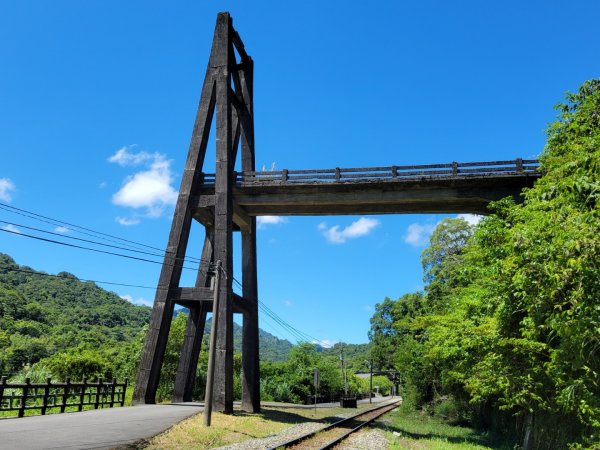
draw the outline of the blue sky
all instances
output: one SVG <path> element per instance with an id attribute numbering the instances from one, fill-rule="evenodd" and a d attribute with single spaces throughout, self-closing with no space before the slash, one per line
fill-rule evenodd
<path id="1" fill-rule="evenodd" d="M 165 247 L 218 11 L 230 11 L 255 65 L 255 122 L 258 167 L 289 169 L 376 166 L 533 158 L 543 149 L 545 126 L 556 117 L 552 107 L 587 79 L 600 75 L 600 45 L 595 24 L 600 8 L 597 1 L 413 2 L 350 2 L 344 1 L 256 2 L 56 1 L 4 2 L 0 19 L 0 202 L 160 248 Z M 366 342 L 370 316 L 377 301 L 423 288 L 419 256 L 430 232 L 443 215 L 402 215 L 358 217 L 290 217 L 283 220 L 263 219 L 259 232 L 259 295 L 262 302 L 301 331 L 324 341 Z M 82 278 L 155 286 L 160 266 L 58 246 L 0 232 L 0 250 L 13 256 L 19 263 L 52 273 L 66 270 Z M 152 302 L 152 289 L 106 287 L 139 303 Z M 52 230 L 57 228 L 0 210 L 0 220 Z M 194 228 L 189 255 L 200 254 L 202 229 Z M 265 317 L 260 327 L 284 338 L 292 338 Z M 210 149 L 205 171 L 213 171 L 214 157 Z M 189 271 L 181 284 L 191 284 L 195 275 Z M 74 237 L 73 231 L 57 230 Z"/>

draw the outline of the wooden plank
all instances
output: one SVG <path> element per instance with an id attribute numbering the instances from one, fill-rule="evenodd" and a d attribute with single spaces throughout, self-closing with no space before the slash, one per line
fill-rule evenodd
<path id="1" fill-rule="evenodd" d="M 44 387 L 44 391 L 43 398 L 42 402 L 41 415 L 45 415 L 48 405 L 50 386 L 51 388 L 51 378 L 47 376 L 46 380 L 46 384 Z"/>
<path id="2" fill-rule="evenodd" d="M 183 301 L 190 302 L 195 302 L 212 301 L 212 289 L 205 287 L 181 287 L 179 288 L 174 288 L 169 290 L 169 299 L 175 302 Z"/>
<path id="3" fill-rule="evenodd" d="M 244 46 L 243 42 L 239 35 L 237 31 L 232 27 L 232 33 L 231 37 L 234 44 L 243 62 L 247 62 L 250 58 L 247 53 Z"/>
<path id="4" fill-rule="evenodd" d="M 22 394 L 21 398 L 20 407 L 18 411 L 18 417 L 20 418 L 24 416 L 24 414 L 26 407 L 26 403 L 27 401 L 30 388 L 30 378 L 26 378 L 25 381 L 25 385 L 22 389 Z"/>
<path id="5" fill-rule="evenodd" d="M 251 224 L 251 219 L 247 212 L 235 202 L 233 204 L 233 220 L 239 227 L 243 231 L 249 231 Z"/>

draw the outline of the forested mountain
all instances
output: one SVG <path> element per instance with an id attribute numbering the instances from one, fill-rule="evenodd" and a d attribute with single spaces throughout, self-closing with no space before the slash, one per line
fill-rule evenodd
<path id="1" fill-rule="evenodd" d="M 98 287 L 95 283 L 79 281 L 74 275 L 64 272 L 55 276 L 42 273 L 25 266 L 20 266 L 8 255 L 0 253 L 0 374 L 11 376 L 40 361 L 48 368 L 53 368 L 56 377 L 78 374 L 60 369 L 57 354 L 62 361 L 71 358 L 74 365 L 92 364 L 103 376 L 133 377 L 145 331 L 152 310 L 148 307 L 134 305 L 115 294 Z M 263 330 L 259 330 L 261 360 L 281 361 L 286 359 L 292 346 L 289 341 L 280 339 Z M 234 324 L 235 352 L 241 352 L 241 326 Z M 207 323 L 205 334 L 210 333 L 210 319 Z"/>
<path id="2" fill-rule="evenodd" d="M 339 359 L 343 356 L 346 367 L 356 372 L 365 372 L 369 371 L 369 367 L 372 344 L 356 344 L 336 343 L 335 345 L 329 348 L 321 348 L 321 352 L 323 356 Z M 378 369 L 376 366 L 374 370 Z"/>
<path id="3" fill-rule="evenodd" d="M 81 282 L 74 275 L 64 272 L 54 276 L 45 276 L 27 267 L 17 265 L 8 255 L 0 254 L 0 372 L 12 375 L 27 365 L 31 365 L 42 359 L 58 353 L 71 352 L 75 349 L 98 349 L 98 358 L 103 359 L 119 357 L 114 366 L 114 371 L 119 372 L 129 346 L 134 341 L 140 338 L 140 333 L 149 320 L 150 308 L 133 305 L 115 294 L 107 291 L 90 282 Z"/>

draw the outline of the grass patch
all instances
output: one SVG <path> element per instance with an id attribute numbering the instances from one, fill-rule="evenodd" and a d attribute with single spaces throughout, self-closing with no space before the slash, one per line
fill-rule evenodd
<path id="1" fill-rule="evenodd" d="M 246 413 L 237 411 L 231 415 L 213 413 L 210 427 L 204 427 L 203 422 L 203 414 L 201 413 L 187 419 L 174 426 L 166 432 L 156 436 L 138 447 L 155 450 L 164 449 L 209 449 L 244 441 L 255 438 L 263 438 L 277 433 L 293 425 L 310 421 L 329 423 L 339 419 L 343 415 L 347 415 L 356 411 L 339 408 L 318 408 L 315 415 L 315 409 L 297 408 L 281 408 L 263 407 L 261 413 L 257 414 Z M 363 409 L 369 406 L 361 405 L 358 409 Z"/>
<path id="2" fill-rule="evenodd" d="M 469 427 L 453 425 L 445 422 L 439 418 L 430 416 L 423 412 L 397 409 L 376 425 L 385 431 L 392 450 L 408 449 L 429 450 L 482 450 L 486 449 L 505 450 L 510 450 L 514 449 L 514 443 L 503 440 L 497 436 L 475 430 Z"/>

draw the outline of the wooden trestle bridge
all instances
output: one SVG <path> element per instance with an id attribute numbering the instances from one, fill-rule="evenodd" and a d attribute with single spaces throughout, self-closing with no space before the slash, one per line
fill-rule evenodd
<path id="1" fill-rule="evenodd" d="M 486 213 L 489 202 L 509 196 L 518 197 L 523 188 L 531 186 L 540 175 L 537 161 L 519 159 L 508 161 L 450 163 L 435 165 L 376 167 L 368 168 L 336 168 L 321 170 L 289 170 L 261 172 L 255 170 L 253 106 L 253 62 L 247 53 L 228 13 L 219 13 L 210 56 L 179 194 L 134 392 L 134 403 L 154 403 L 175 304 L 186 306 L 190 311 L 173 394 L 173 401 L 190 401 L 207 313 L 212 311 L 213 294 L 211 268 L 214 261 L 222 261 L 225 276 L 218 277 L 219 320 L 216 324 L 217 333 L 213 406 L 216 411 L 233 412 L 233 313 L 243 313 L 242 376 L 242 408 L 247 411 L 260 411 L 258 332 L 256 215 L 320 215 L 430 213 Z M 195 286 L 179 286 L 192 220 L 198 220 L 207 230 Z M 233 293 L 233 232 L 240 232 L 242 237 L 242 297 Z M 216 122 L 216 172 L 204 173 L 203 167 L 213 118 Z M 239 147 L 241 151 L 241 173 L 234 172 Z"/>

